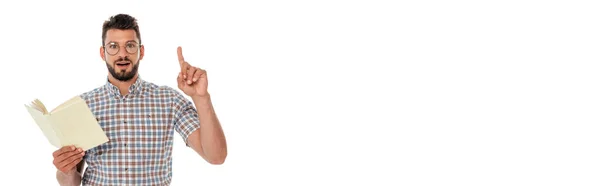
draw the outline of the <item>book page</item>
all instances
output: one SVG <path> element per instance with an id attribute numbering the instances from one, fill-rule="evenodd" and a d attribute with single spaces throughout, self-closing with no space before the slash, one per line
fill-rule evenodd
<path id="1" fill-rule="evenodd" d="M 49 112 L 52 113 L 59 111 L 59 110 L 67 107 L 71 105 L 72 104 L 76 103 L 80 101 L 85 101 L 83 100 L 78 96 L 77 96 L 75 97 L 74 97 L 66 101 L 55 108 L 51 111 Z"/>
<path id="2" fill-rule="evenodd" d="M 95 117 L 84 100 L 79 97 L 77 97 L 67 102 L 70 104 L 65 104 L 59 109 L 54 111 L 49 117 L 55 128 L 60 135 L 61 146 L 74 145 L 77 147 L 81 147 L 84 151 L 102 144 L 108 142 L 108 138 L 98 123 Z"/>
<path id="3" fill-rule="evenodd" d="M 41 108 L 44 114 L 48 114 L 48 111 L 44 104 L 39 100 L 37 99 L 36 98 L 35 102 L 37 106 L 37 107 Z"/>
<path id="4" fill-rule="evenodd" d="M 48 114 L 48 112 L 46 108 L 42 102 L 40 100 L 36 99 L 34 100 L 28 105 L 26 106 L 28 106 L 35 109 L 39 111 L 43 114 Z"/>
<path id="5" fill-rule="evenodd" d="M 51 145 L 55 146 L 55 147 L 59 148 L 61 147 L 61 143 L 58 136 L 54 130 L 46 114 L 45 116 L 42 112 L 43 111 L 37 110 L 40 108 L 35 108 L 29 105 L 25 105 L 25 106 L 32 117 L 34 121 L 38 126 Z"/>

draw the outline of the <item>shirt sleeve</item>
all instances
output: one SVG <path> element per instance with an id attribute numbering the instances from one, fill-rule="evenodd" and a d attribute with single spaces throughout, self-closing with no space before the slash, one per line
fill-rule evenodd
<path id="1" fill-rule="evenodd" d="M 174 126 L 175 130 L 179 133 L 182 138 L 187 146 L 189 147 L 188 141 L 188 137 L 191 133 L 200 128 L 200 122 L 198 118 L 198 114 L 196 109 L 194 106 L 193 102 L 188 99 L 178 92 L 173 90 L 175 95 L 174 98 L 174 105 L 175 111 Z"/>

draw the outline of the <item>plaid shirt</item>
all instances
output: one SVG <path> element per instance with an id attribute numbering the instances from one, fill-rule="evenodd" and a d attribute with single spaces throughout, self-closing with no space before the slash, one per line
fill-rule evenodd
<path id="1" fill-rule="evenodd" d="M 187 144 L 187 136 L 200 127 L 197 113 L 192 102 L 175 90 L 166 86 L 159 86 L 143 80 L 138 76 L 137 80 L 129 89 L 129 94 L 123 96 L 117 87 L 107 81 L 105 85 L 80 95 L 85 100 L 101 126 L 109 138 L 109 142 L 88 150 L 84 157 L 87 167 L 83 174 L 82 185 L 133 185 L 137 186 L 154 185 L 169 185 L 171 181 L 173 135 L 176 130 Z"/>

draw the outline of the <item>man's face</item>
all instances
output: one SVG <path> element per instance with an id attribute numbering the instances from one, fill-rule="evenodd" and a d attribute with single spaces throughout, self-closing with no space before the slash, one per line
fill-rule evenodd
<path id="1" fill-rule="evenodd" d="M 112 29 L 107 31 L 103 47 L 101 47 L 101 56 L 106 63 L 106 65 L 111 75 L 115 78 L 121 81 L 127 81 L 133 78 L 137 73 L 139 62 L 143 57 L 143 46 L 140 46 L 139 41 L 134 30 L 126 30 Z"/>

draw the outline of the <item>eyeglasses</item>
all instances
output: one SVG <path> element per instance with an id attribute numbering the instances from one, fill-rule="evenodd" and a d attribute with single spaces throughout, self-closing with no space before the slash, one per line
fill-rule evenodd
<path id="1" fill-rule="evenodd" d="M 110 55 L 115 55 L 120 51 L 121 47 L 118 43 L 112 42 L 110 43 L 109 43 L 104 46 L 103 46 L 106 52 Z M 130 54 L 134 54 L 137 52 L 140 45 L 135 42 L 127 42 L 125 45 L 125 47 L 126 51 Z"/>

